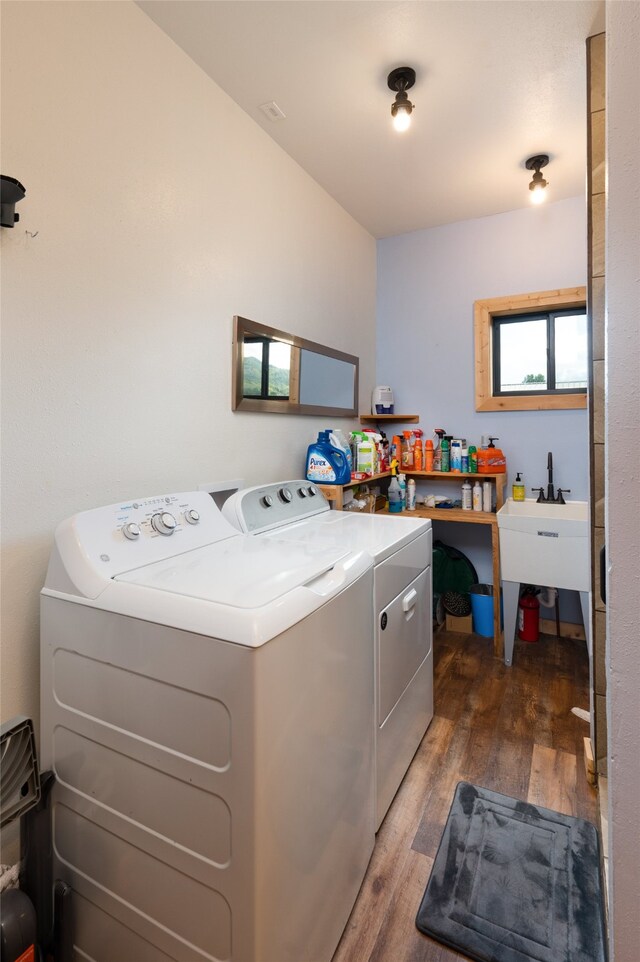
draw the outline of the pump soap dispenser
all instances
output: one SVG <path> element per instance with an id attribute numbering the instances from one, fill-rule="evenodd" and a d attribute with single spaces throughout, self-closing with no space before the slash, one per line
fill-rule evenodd
<path id="1" fill-rule="evenodd" d="M 523 502 L 525 501 L 525 485 L 520 472 L 518 472 L 515 481 L 512 486 L 512 496 L 514 501 Z"/>

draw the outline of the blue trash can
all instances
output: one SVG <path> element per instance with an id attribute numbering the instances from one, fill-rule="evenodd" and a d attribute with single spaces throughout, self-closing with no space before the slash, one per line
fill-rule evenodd
<path id="1" fill-rule="evenodd" d="M 493 586 L 488 584 L 477 584 L 471 586 L 469 590 L 472 609 L 473 627 L 473 631 L 478 634 L 485 637 L 493 637 L 494 633 L 493 626 Z M 500 608 L 502 625 L 502 597 Z"/>

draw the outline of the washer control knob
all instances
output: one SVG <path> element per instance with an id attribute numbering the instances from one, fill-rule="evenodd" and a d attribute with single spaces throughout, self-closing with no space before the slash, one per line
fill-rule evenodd
<path id="1" fill-rule="evenodd" d="M 316 495 L 317 493 L 317 489 L 312 485 L 311 484 L 308 488 L 308 495 L 312 497 Z"/>
<path id="2" fill-rule="evenodd" d="M 261 503 L 263 507 L 268 508 L 273 505 L 273 499 L 271 495 L 266 495 L 261 498 Z"/>
<path id="3" fill-rule="evenodd" d="M 141 533 L 141 530 L 138 524 L 134 522 L 129 522 L 123 526 L 122 530 L 124 537 L 130 540 L 134 540 L 138 539 Z"/>
<path id="4" fill-rule="evenodd" d="M 151 523 L 155 531 L 163 535 L 171 535 L 175 530 L 177 523 L 173 515 L 168 512 L 160 512 L 152 516 Z"/>
<path id="5" fill-rule="evenodd" d="M 278 493 L 281 500 L 285 503 L 290 503 L 292 499 L 291 491 L 287 488 L 281 488 Z"/>
<path id="6" fill-rule="evenodd" d="M 303 498 L 306 498 L 308 493 L 306 488 L 304 487 L 299 487 L 298 490 L 298 495 Z"/>
<path id="7" fill-rule="evenodd" d="M 198 524 L 200 520 L 200 516 L 199 512 L 195 509 L 187 509 L 184 513 L 185 521 L 190 524 L 194 525 Z"/>

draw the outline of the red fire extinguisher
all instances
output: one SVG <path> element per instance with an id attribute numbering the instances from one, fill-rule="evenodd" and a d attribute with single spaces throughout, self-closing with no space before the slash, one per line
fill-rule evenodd
<path id="1" fill-rule="evenodd" d="M 540 604 L 537 596 L 534 590 L 529 590 L 525 589 L 519 601 L 518 622 L 518 637 L 522 640 L 528 642 L 537 642 L 539 639 L 539 612 Z"/>

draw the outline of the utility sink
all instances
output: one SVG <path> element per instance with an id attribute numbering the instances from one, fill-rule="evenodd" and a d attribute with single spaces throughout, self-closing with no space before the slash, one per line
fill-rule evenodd
<path id="1" fill-rule="evenodd" d="M 502 579 L 509 581 L 589 592 L 590 585 L 589 524 L 588 503 L 583 501 L 570 501 L 563 505 L 552 503 L 539 503 L 532 499 L 520 503 L 509 498 L 497 513 L 499 531 Z"/>

